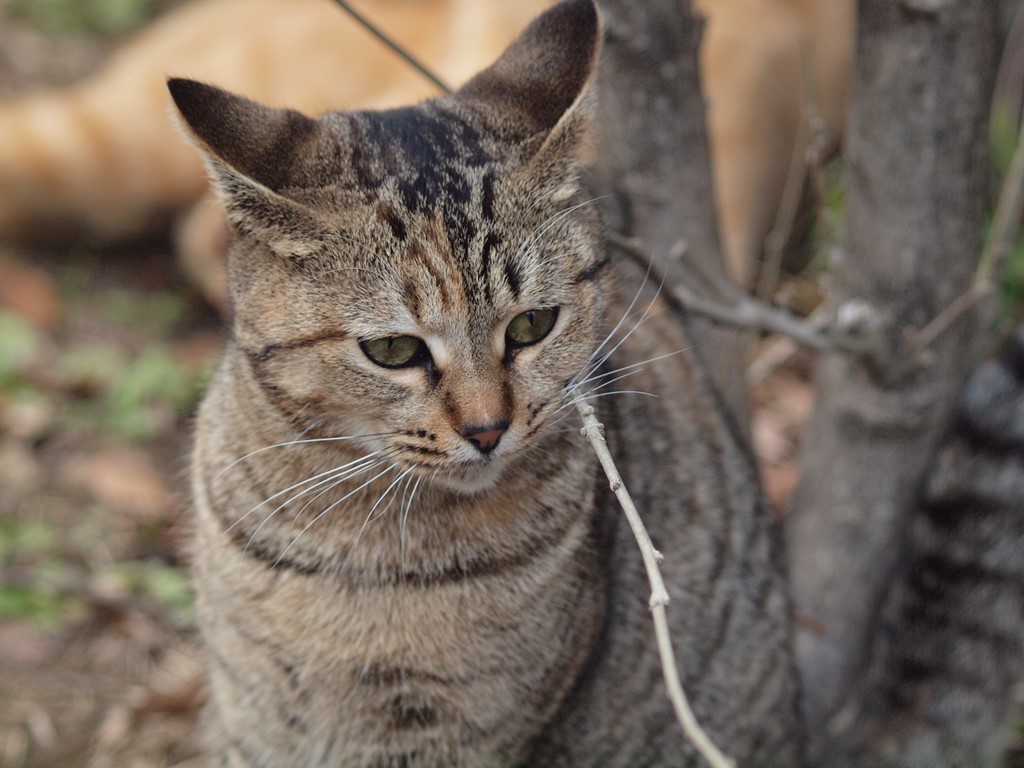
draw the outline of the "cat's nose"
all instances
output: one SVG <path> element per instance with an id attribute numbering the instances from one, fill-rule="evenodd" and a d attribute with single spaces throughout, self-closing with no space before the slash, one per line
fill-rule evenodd
<path id="1" fill-rule="evenodd" d="M 494 450 L 508 427 L 508 422 L 504 422 L 483 426 L 470 426 L 459 430 L 461 435 L 476 447 L 482 453 L 487 454 Z"/>

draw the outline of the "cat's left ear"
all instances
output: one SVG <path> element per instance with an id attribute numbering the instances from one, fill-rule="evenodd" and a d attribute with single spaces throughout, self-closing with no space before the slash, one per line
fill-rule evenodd
<path id="1" fill-rule="evenodd" d="M 492 66 L 475 76 L 456 93 L 456 98 L 476 111 L 493 131 L 506 140 L 533 146 L 535 159 L 578 161 L 587 141 L 595 110 L 593 82 L 601 43 L 601 21 L 593 0 L 568 0 L 555 6 L 534 20 Z"/>

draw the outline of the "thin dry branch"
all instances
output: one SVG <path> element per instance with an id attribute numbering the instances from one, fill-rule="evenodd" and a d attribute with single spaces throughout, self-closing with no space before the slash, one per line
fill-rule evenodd
<path id="1" fill-rule="evenodd" d="M 604 427 L 597 419 L 593 407 L 582 402 L 576 405 L 583 422 L 582 432 L 593 446 L 610 484 L 625 513 L 639 547 L 652 590 L 649 603 L 654 623 L 658 649 L 669 697 L 684 733 L 712 768 L 735 768 L 735 763 L 721 752 L 700 726 L 689 704 L 681 684 L 669 633 L 666 608 L 670 600 L 657 564 L 663 556 L 654 548 L 647 531 L 615 465 L 605 440 Z"/>
<path id="2" fill-rule="evenodd" d="M 759 384 L 780 367 L 793 357 L 800 348 L 790 337 L 779 337 L 763 350 L 748 366 L 745 377 L 748 386 L 753 387 Z M 803 321 L 812 328 L 821 330 L 827 321 L 825 306 L 819 306 Z"/>
<path id="3" fill-rule="evenodd" d="M 803 36 L 800 42 L 800 53 L 803 94 L 801 116 L 784 185 L 783 192 L 772 229 L 767 236 L 764 243 L 765 258 L 761 268 L 755 296 L 763 302 L 770 302 L 775 292 L 779 279 L 785 247 L 791 236 L 799 209 L 809 169 L 813 164 L 820 164 L 823 124 L 818 110 L 816 78 L 810 40 Z"/>
<path id="4" fill-rule="evenodd" d="M 334 0 L 343 10 L 372 35 L 419 73 L 433 84 L 443 93 L 450 94 L 452 89 L 403 47 L 372 22 L 353 8 L 346 0 Z"/>
<path id="5" fill-rule="evenodd" d="M 959 318 L 992 292 L 995 286 L 993 276 L 1013 246 L 1024 210 L 1024 120 L 1022 118 L 1016 146 L 1009 170 L 1003 182 L 997 204 L 990 233 L 980 257 L 972 286 L 946 307 L 929 323 L 911 335 L 910 342 L 916 352 L 921 353 L 934 343 Z"/>
<path id="6" fill-rule="evenodd" d="M 609 242 L 653 273 L 666 288 L 670 297 L 685 309 L 702 315 L 716 322 L 741 329 L 775 333 L 786 336 L 803 345 L 821 351 L 835 351 L 879 361 L 884 359 L 884 342 L 879 331 L 877 319 L 868 308 L 849 306 L 857 312 L 839 312 L 837 317 L 823 328 L 819 328 L 785 311 L 776 309 L 747 295 L 727 280 L 717 278 L 702 269 L 698 260 L 654 260 L 636 240 L 609 233 Z M 695 294 L 688 286 L 690 282 L 686 270 L 713 287 L 718 296 L 714 299 L 706 299 Z M 843 318 L 848 315 L 856 322 L 846 322 Z"/>

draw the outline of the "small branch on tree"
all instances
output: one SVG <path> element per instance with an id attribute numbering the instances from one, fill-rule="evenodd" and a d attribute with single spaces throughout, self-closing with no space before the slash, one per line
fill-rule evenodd
<path id="1" fill-rule="evenodd" d="M 936 340 L 952 326 L 954 322 L 992 292 L 993 284 L 988 280 L 973 283 L 968 290 L 960 295 L 935 316 L 928 324 L 916 331 L 908 331 L 908 343 L 912 350 L 915 358 L 922 362 L 927 362 L 929 358 L 928 349 Z"/>
<path id="2" fill-rule="evenodd" d="M 781 337 L 776 339 L 761 352 L 757 356 L 750 364 L 747 369 L 745 378 L 748 386 L 753 387 L 759 384 L 793 357 L 800 348 L 790 337 Z M 828 317 L 824 306 L 819 306 L 803 321 L 810 327 L 819 331 L 824 328 L 828 321 Z"/>
<path id="3" fill-rule="evenodd" d="M 824 141 L 823 124 L 817 105 L 817 91 L 812 50 L 808 39 L 804 36 L 800 42 L 803 101 L 800 124 L 794 142 L 792 155 L 775 221 L 764 243 L 765 258 L 761 267 L 755 296 L 763 302 L 770 303 L 775 293 L 782 267 L 784 249 L 791 236 L 798 212 L 809 168 L 819 165 Z"/>
<path id="4" fill-rule="evenodd" d="M 925 326 L 910 334 L 909 342 L 916 355 L 920 356 L 958 319 L 991 293 L 995 289 L 994 275 L 1013 246 L 1024 210 L 1024 120 L 1022 118 L 1016 146 L 1009 169 L 1002 185 L 989 235 L 981 255 L 972 285 Z"/>
<path id="5" fill-rule="evenodd" d="M 718 323 L 741 329 L 775 333 L 786 336 L 803 345 L 821 351 L 835 351 L 866 358 L 878 364 L 886 359 L 885 345 L 878 316 L 870 307 L 852 302 L 842 305 L 831 323 L 820 329 L 787 312 L 776 309 L 747 295 L 729 281 L 705 272 L 695 260 L 654 260 L 637 241 L 609 232 L 609 242 L 625 254 L 652 272 L 662 282 L 671 298 L 686 310 L 700 314 Z M 690 290 L 687 270 L 711 287 L 719 296 L 714 300 L 702 298 Z"/>
<path id="6" fill-rule="evenodd" d="M 669 633 L 666 610 L 670 599 L 657 564 L 664 558 L 653 546 L 647 531 L 615 465 L 605 439 L 603 426 L 596 417 L 592 406 L 582 402 L 576 405 L 583 422 L 582 432 L 594 448 L 610 484 L 625 513 L 639 547 L 652 591 L 649 602 L 655 627 L 658 648 L 669 697 L 684 733 L 712 768 L 735 768 L 735 763 L 724 755 L 701 728 L 689 704 L 681 684 Z"/>

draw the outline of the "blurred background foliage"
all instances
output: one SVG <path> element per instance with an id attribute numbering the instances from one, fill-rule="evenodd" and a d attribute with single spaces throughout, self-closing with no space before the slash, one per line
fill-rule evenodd
<path id="1" fill-rule="evenodd" d="M 174 4 L 174 0 L 11 0 L 10 11 L 14 17 L 26 21 L 46 34 L 60 36 L 93 35 L 121 35 L 140 27 L 158 13 Z"/>

